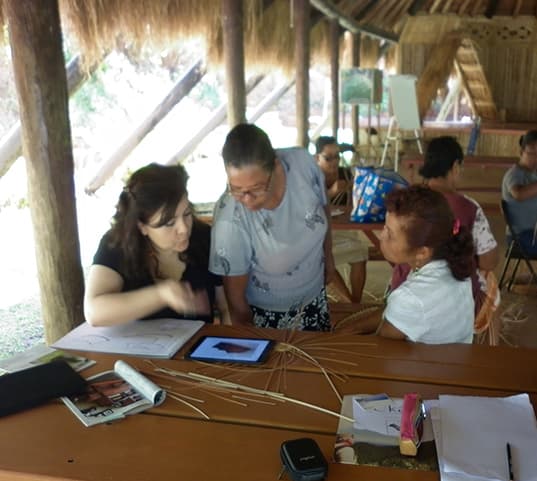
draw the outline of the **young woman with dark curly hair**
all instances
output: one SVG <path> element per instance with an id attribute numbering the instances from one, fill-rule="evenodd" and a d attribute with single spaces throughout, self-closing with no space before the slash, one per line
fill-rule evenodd
<path id="1" fill-rule="evenodd" d="M 187 193 L 187 174 L 182 166 L 165 166 L 150 164 L 136 171 L 129 179 L 120 195 L 111 228 L 102 238 L 88 276 L 84 301 L 85 317 L 90 324 L 98 326 L 122 324 L 134 319 L 171 318 L 198 319 L 212 323 L 214 307 L 218 309 L 221 319 L 227 324 L 228 312 L 221 278 L 208 271 L 210 240 L 210 227 L 195 218 Z"/>

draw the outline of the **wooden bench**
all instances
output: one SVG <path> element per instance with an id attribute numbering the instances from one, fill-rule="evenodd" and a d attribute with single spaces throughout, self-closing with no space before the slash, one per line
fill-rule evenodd
<path id="1" fill-rule="evenodd" d="M 464 165 L 468 167 L 495 168 L 507 169 L 518 161 L 518 157 L 490 156 L 466 156 L 464 159 Z M 408 179 L 411 183 L 415 182 L 415 172 L 414 167 L 422 165 L 424 162 L 424 155 L 414 155 L 416 156 L 403 157 L 400 161 L 402 166 L 404 166 L 409 170 Z M 484 189 L 480 187 L 471 188 L 472 191 L 478 191 L 475 189 Z M 485 193 L 487 190 L 478 190 Z"/>

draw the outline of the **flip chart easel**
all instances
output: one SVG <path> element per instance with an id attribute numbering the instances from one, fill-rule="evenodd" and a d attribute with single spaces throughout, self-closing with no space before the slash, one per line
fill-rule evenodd
<path id="1" fill-rule="evenodd" d="M 389 145 L 393 143 L 395 152 L 394 161 L 394 170 L 398 171 L 400 131 L 413 131 L 414 136 L 409 140 L 416 140 L 419 152 L 423 154 L 423 151 L 420 139 L 421 123 L 419 115 L 416 91 L 416 84 L 417 78 L 412 75 L 391 75 L 389 79 L 390 96 L 393 114 L 390 119 L 388 129 L 385 140 L 381 163 L 383 167 Z"/>

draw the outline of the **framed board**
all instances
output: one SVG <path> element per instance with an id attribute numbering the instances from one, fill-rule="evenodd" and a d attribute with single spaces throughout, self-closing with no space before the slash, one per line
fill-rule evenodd
<path id="1" fill-rule="evenodd" d="M 382 102 L 382 71 L 377 69 L 346 68 L 340 70 L 340 101 L 345 104 L 357 105 L 358 104 L 378 104 Z"/>
<path id="2" fill-rule="evenodd" d="M 389 86 L 391 102 L 394 116 L 395 116 L 400 129 L 405 130 L 414 130 L 422 128 L 419 115 L 416 88 L 417 77 L 413 75 L 393 75 L 389 77 Z"/>

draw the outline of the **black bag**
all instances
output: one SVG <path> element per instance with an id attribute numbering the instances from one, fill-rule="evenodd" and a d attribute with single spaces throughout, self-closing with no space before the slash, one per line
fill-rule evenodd
<path id="1" fill-rule="evenodd" d="M 0 376 L 0 417 L 33 407 L 60 396 L 66 396 L 83 393 L 86 389 L 86 381 L 64 361 L 60 360 Z"/>

